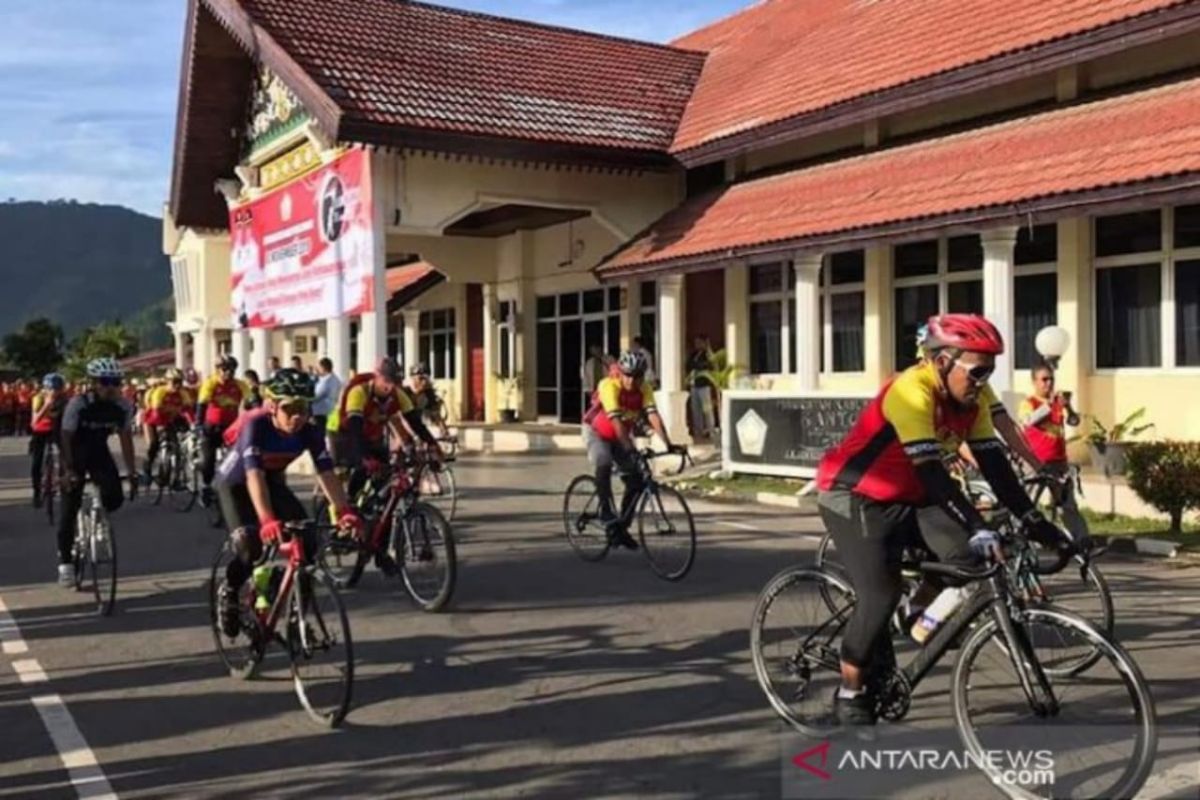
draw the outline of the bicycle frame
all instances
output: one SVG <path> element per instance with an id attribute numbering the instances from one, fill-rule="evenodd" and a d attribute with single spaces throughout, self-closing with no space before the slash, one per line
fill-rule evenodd
<path id="1" fill-rule="evenodd" d="M 627 526 L 632 525 L 636 514 L 645 502 L 645 498 L 656 492 L 659 482 L 655 476 L 650 462 L 654 459 L 673 454 L 669 452 L 659 452 L 647 448 L 638 451 L 636 457 L 638 474 L 640 478 L 641 487 L 633 501 L 627 504 L 627 508 L 620 516 L 621 524 Z M 688 458 L 687 453 L 679 453 L 681 460 L 680 472 Z"/>
<path id="2" fill-rule="evenodd" d="M 286 557 L 287 561 L 281 581 L 271 606 L 266 614 L 258 618 L 260 631 L 267 634 L 274 634 L 277 625 L 291 601 L 296 577 L 303 564 L 302 540 L 297 536 L 286 542 L 280 542 L 277 546 L 278 552 Z"/>

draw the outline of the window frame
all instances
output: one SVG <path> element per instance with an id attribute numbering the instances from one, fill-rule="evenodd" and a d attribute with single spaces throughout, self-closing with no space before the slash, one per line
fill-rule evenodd
<path id="1" fill-rule="evenodd" d="M 1176 344 L 1176 263 L 1182 261 L 1200 261 L 1200 246 L 1178 249 L 1174 248 L 1176 205 L 1162 206 L 1160 217 L 1162 250 L 1100 257 L 1095 256 L 1096 229 L 1100 216 L 1089 217 L 1091 265 L 1088 275 L 1090 286 L 1089 308 L 1091 336 L 1091 374 L 1099 376 L 1155 375 L 1167 370 L 1179 375 L 1200 375 L 1200 366 L 1179 366 Z M 1096 306 L 1098 290 L 1098 274 L 1100 270 L 1113 268 L 1152 265 L 1156 263 L 1160 266 L 1160 365 L 1141 367 L 1098 367 L 1099 346 Z M 1182 203 L 1189 207 L 1196 204 Z"/>
<path id="2" fill-rule="evenodd" d="M 864 281 L 840 284 L 832 284 L 831 254 L 825 254 L 822 259 L 819 290 L 822 317 L 821 338 L 820 376 L 866 376 L 866 327 L 867 313 L 866 292 L 868 267 L 866 263 L 867 252 L 863 250 L 863 267 Z M 861 293 L 863 300 L 863 369 L 839 371 L 834 369 L 832 311 L 833 295 Z"/>
<path id="3" fill-rule="evenodd" d="M 418 322 L 418 361 L 424 349 L 427 340 L 430 356 L 425 362 L 432 380 L 457 381 L 457 366 L 455 362 L 458 343 L 457 318 L 457 309 L 452 305 L 443 308 L 429 309 L 422 309 L 422 314 Z M 447 348 L 445 355 L 446 374 L 440 374 L 436 368 L 437 360 L 434 356 L 435 336 L 446 336 Z M 434 316 L 439 313 L 443 314 L 443 325 L 434 327 Z M 424 324 L 427 319 L 429 324 Z"/>
<path id="4" fill-rule="evenodd" d="M 780 304 L 781 317 L 780 322 L 780 372 L 754 372 L 751 365 L 750 374 L 757 376 L 772 377 L 781 377 L 793 374 L 793 366 L 791 362 L 791 316 L 788 305 L 795 306 L 795 283 L 792 270 L 793 259 L 781 259 L 777 256 L 760 256 L 749 260 L 745 263 L 747 288 L 746 299 L 746 333 L 748 344 L 747 362 L 752 362 L 754 345 L 751 333 L 751 308 L 754 304 L 776 302 Z M 751 273 L 754 268 L 777 265 L 782 274 L 782 290 L 755 294 L 751 292 Z"/>

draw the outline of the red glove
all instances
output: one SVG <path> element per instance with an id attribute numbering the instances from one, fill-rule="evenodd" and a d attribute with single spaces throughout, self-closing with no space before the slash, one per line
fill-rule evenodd
<path id="1" fill-rule="evenodd" d="M 347 506 L 339 509 L 338 516 L 337 525 L 339 529 L 352 531 L 356 535 L 362 532 L 363 526 L 363 520 L 356 510 L 351 507 Z"/>
<path id="2" fill-rule="evenodd" d="M 263 543 L 273 543 L 281 539 L 283 528 L 283 523 L 274 518 L 268 518 L 261 523 L 260 528 L 260 537 Z"/>

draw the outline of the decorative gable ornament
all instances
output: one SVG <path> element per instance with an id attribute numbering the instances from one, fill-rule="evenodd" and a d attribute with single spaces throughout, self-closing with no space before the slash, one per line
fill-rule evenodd
<path id="1" fill-rule="evenodd" d="M 303 110 L 299 101 L 287 86 L 272 72 L 265 65 L 256 73 L 251 94 L 251 105 L 248 125 L 246 133 L 249 141 L 258 141 L 278 128 L 286 126 L 296 118 Z"/>

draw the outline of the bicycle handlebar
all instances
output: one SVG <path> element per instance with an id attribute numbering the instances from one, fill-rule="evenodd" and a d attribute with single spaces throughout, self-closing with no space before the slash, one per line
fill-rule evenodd
<path id="1" fill-rule="evenodd" d="M 689 464 L 694 466 L 694 460 L 692 459 L 686 446 L 679 446 L 663 451 L 656 451 L 648 447 L 643 449 L 641 452 L 642 457 L 648 461 L 654 459 L 677 455 L 681 458 L 679 468 L 669 474 L 676 475 L 681 474 Z"/>
<path id="2" fill-rule="evenodd" d="M 970 582 L 988 579 L 995 575 L 1002 567 L 1001 562 L 995 562 L 984 568 L 963 568 L 941 562 L 921 561 L 919 567 L 920 571 L 940 575 L 966 582 Z"/>

